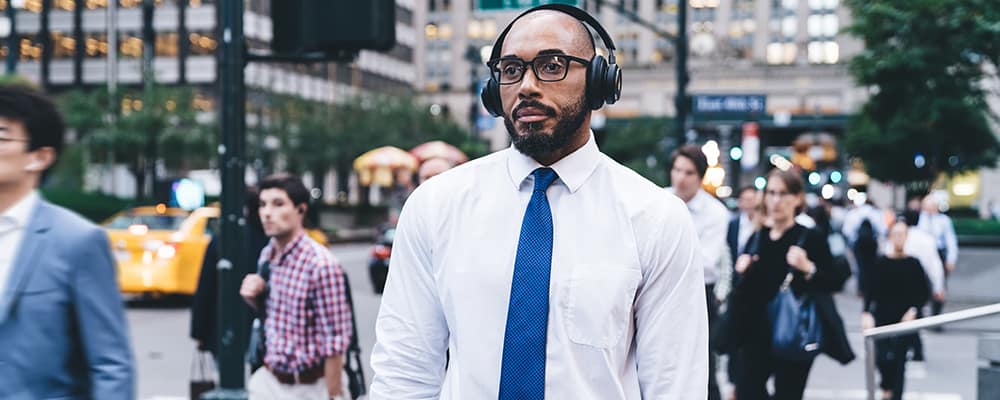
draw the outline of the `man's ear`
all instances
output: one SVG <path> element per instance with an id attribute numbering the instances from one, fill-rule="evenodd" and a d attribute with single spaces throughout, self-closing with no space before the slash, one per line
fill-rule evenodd
<path id="1" fill-rule="evenodd" d="M 55 150 L 51 147 L 43 147 L 30 152 L 31 162 L 24 167 L 25 171 L 41 173 L 48 169 L 56 160 Z"/>

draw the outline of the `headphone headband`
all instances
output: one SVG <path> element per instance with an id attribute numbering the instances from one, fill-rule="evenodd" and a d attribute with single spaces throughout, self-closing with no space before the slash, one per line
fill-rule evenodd
<path id="1" fill-rule="evenodd" d="M 602 39 L 605 46 L 609 51 L 609 63 L 614 64 L 615 60 L 614 51 L 616 48 L 610 35 L 596 19 L 588 13 L 576 7 L 564 4 L 546 4 L 534 7 L 523 12 L 513 19 L 501 33 L 496 40 L 491 53 L 491 60 L 499 58 L 501 52 L 501 48 L 506 35 L 517 20 L 530 13 L 543 10 L 552 10 L 561 12 L 569 15 L 585 23 L 595 30 Z"/>

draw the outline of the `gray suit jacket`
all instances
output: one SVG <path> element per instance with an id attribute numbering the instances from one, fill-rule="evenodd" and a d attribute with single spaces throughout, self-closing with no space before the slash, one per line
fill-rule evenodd
<path id="1" fill-rule="evenodd" d="M 40 198 L 30 218 L 10 272 L 7 286 L 0 302 L 0 399 L 16 400 L 63 399 L 129 400 L 136 398 L 133 360 L 121 296 L 118 290 L 115 264 L 112 259 L 106 233 L 86 220 L 62 208 L 49 204 Z"/>

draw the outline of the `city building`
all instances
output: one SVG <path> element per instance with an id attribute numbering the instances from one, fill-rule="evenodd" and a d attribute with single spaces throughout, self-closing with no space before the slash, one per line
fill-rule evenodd
<path id="1" fill-rule="evenodd" d="M 80 87 L 101 87 L 108 84 L 110 75 L 119 88 L 139 88 L 143 82 L 143 52 L 152 44 L 152 68 L 155 82 L 165 85 L 186 85 L 198 88 L 193 104 L 209 118 L 213 118 L 216 107 L 217 53 L 220 37 L 217 20 L 217 0 L 145 0 L 153 3 L 152 30 L 144 30 L 143 0 L 117 0 L 116 15 L 112 16 L 108 9 L 109 0 L 0 0 L 0 17 L 8 28 L 10 11 L 14 13 L 16 72 L 53 93 Z M 415 15 L 421 0 L 396 0 L 396 46 L 385 52 L 361 51 L 353 62 L 301 64 L 281 63 L 249 63 L 246 68 L 248 131 L 253 131 L 258 124 L 267 124 L 267 118 L 261 118 L 269 106 L 269 94 L 286 94 L 314 101 L 335 102 L 347 101 L 357 94 L 376 93 L 410 95 L 415 93 L 418 35 L 424 24 L 416 21 Z M 269 52 L 272 36 L 271 7 L 281 3 L 276 0 L 247 0 L 243 23 L 248 51 Z M 99 176 L 100 183 L 90 183 L 106 193 L 129 195 L 135 192 L 131 175 L 124 166 L 116 166 L 109 173 L 97 166 L 88 169 L 88 175 Z M 8 36 L 0 38 L 0 56 L 8 58 L 11 29 L 6 29 Z M 110 29 L 116 29 L 117 47 L 109 39 Z M 124 109 L 135 103 L 122 101 Z M 166 171 L 185 175 L 191 171 Z M 116 27 L 109 28 L 109 17 Z M 109 74 L 115 64 L 116 75 Z M 152 43 L 145 41 L 144 37 L 152 37 Z"/>
<path id="2" fill-rule="evenodd" d="M 687 123 L 689 141 L 719 140 L 729 145 L 739 145 L 745 122 L 753 122 L 753 130 L 759 130 L 761 160 L 768 160 L 768 152 L 777 149 L 788 159 L 794 156 L 793 142 L 805 140 L 812 142 L 806 148 L 828 146 L 827 140 L 841 138 L 849 115 L 863 103 L 866 94 L 853 83 L 845 62 L 864 47 L 858 40 L 840 32 L 851 22 L 849 12 L 839 0 L 688 0 L 689 78 L 688 94 L 692 96 L 716 95 L 755 96 L 764 100 L 763 109 L 753 113 L 719 115 L 692 113 Z M 427 16 L 417 73 L 416 85 L 428 101 L 441 105 L 458 121 L 472 125 L 498 149 L 508 144 L 502 123 L 490 120 L 478 103 L 479 83 L 489 78 L 484 64 L 496 36 L 521 9 L 484 9 L 484 0 L 427 0 Z M 596 121 L 644 116 L 671 117 L 675 115 L 674 97 L 676 92 L 675 50 L 672 41 L 633 21 L 627 14 L 631 13 L 665 31 L 677 33 L 677 0 L 578 0 L 575 4 L 596 16 L 615 39 L 617 60 L 625 72 L 621 101 L 602 110 Z M 834 159 L 842 165 L 846 162 L 834 152 Z"/>

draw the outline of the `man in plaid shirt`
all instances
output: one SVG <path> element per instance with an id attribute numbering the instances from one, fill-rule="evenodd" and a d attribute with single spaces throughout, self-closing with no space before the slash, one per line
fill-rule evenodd
<path id="1" fill-rule="evenodd" d="M 347 398 L 344 388 L 343 356 L 349 344 L 351 329 L 351 312 L 345 296 L 343 273 L 339 264 L 328 250 L 307 236 L 303 224 L 309 193 L 299 178 L 288 175 L 274 175 L 263 180 L 260 185 L 260 216 L 265 232 L 271 239 L 260 255 L 260 262 L 270 262 L 270 276 L 267 282 L 258 274 L 250 274 L 244 279 L 240 293 L 251 307 L 259 310 L 258 297 L 266 291 L 265 314 L 265 367 L 256 371 L 248 383 L 249 399 L 274 399 L 319 400 Z"/>

